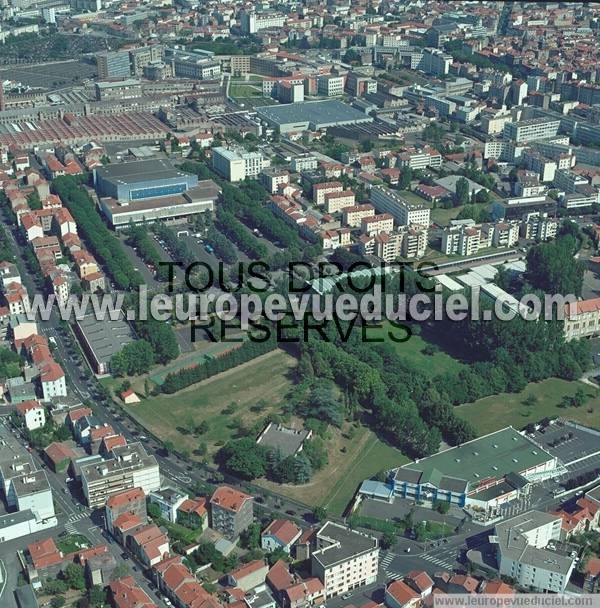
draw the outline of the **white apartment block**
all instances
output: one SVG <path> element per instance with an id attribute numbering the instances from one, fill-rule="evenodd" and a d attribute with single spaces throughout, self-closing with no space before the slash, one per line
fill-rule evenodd
<path id="1" fill-rule="evenodd" d="M 134 443 L 113 449 L 114 456 L 99 463 L 93 463 L 81 466 L 81 477 L 83 493 L 89 507 L 97 507 L 103 505 L 108 497 L 114 494 L 131 488 L 140 487 L 147 494 L 160 488 L 160 479 L 158 463 L 153 455 L 148 455 L 141 443 Z"/>
<path id="2" fill-rule="evenodd" d="M 343 224 L 352 227 L 359 227 L 363 218 L 375 216 L 375 211 L 374 206 L 368 203 L 366 204 L 361 204 L 352 206 L 342 209 L 342 220 Z"/>
<path id="3" fill-rule="evenodd" d="M 41 371 L 40 380 L 44 401 L 48 401 L 54 397 L 63 397 L 67 396 L 66 376 L 59 365 L 54 362 Z"/>
<path id="4" fill-rule="evenodd" d="M 439 168 L 442 164 L 442 156 L 438 151 L 431 149 L 425 149 L 420 151 L 400 153 L 397 158 L 397 167 L 409 167 L 414 170 L 420 169 L 424 169 L 428 167 Z"/>
<path id="5" fill-rule="evenodd" d="M 289 172 L 286 170 L 279 169 L 272 167 L 267 167 L 260 173 L 259 178 L 260 183 L 272 194 L 278 193 L 280 186 L 289 184 Z"/>
<path id="6" fill-rule="evenodd" d="M 319 95 L 329 97 L 342 95 L 344 91 L 345 77 L 338 75 L 323 75 L 318 77 L 317 82 L 317 91 Z"/>
<path id="7" fill-rule="evenodd" d="M 563 191 L 567 194 L 575 193 L 578 186 L 585 186 L 589 185 L 588 180 L 584 177 L 577 174 L 569 170 L 563 170 L 557 170 L 553 181 L 555 186 L 558 190 Z"/>
<path id="8" fill-rule="evenodd" d="M 383 232 L 392 232 L 394 225 L 394 218 L 388 213 L 384 213 L 382 214 L 374 215 L 370 217 L 363 218 L 361 222 L 361 232 L 369 236 L 373 236 Z"/>
<path id="9" fill-rule="evenodd" d="M 299 156 L 291 159 L 291 170 L 295 172 L 308 171 L 312 170 L 316 170 L 318 165 L 318 161 L 316 157 L 309 155 Z"/>
<path id="10" fill-rule="evenodd" d="M 340 192 L 332 192 L 324 195 L 325 207 L 327 213 L 336 213 L 347 207 L 353 206 L 355 203 L 355 195 L 353 191 L 349 190 L 343 190 Z"/>
<path id="11" fill-rule="evenodd" d="M 513 122 L 505 124 L 503 130 L 503 138 L 518 143 L 523 142 L 527 142 L 556 136 L 560 125 L 560 120 L 540 118 L 517 122 Z"/>
<path id="12" fill-rule="evenodd" d="M 377 210 L 381 213 L 390 213 L 398 226 L 407 226 L 413 224 L 417 224 L 426 226 L 430 226 L 430 208 L 424 205 L 414 204 L 404 199 L 397 193 L 390 189 L 383 186 L 374 186 L 371 190 L 370 199 Z"/>
<path id="13" fill-rule="evenodd" d="M 248 177 L 257 177 L 263 169 L 270 165 L 270 161 L 264 158 L 260 152 L 247 152 L 240 148 L 230 148 L 218 147 L 212 149 L 212 163 L 213 167 L 218 173 L 231 182 L 236 182 L 241 181 Z"/>
<path id="14" fill-rule="evenodd" d="M 332 522 L 327 522 L 317 531 L 316 538 L 317 549 L 311 553 L 311 575 L 319 578 L 323 583 L 327 599 L 375 582 L 377 577 L 379 558 L 379 549 L 377 539 Z"/>
<path id="15" fill-rule="evenodd" d="M 537 239 L 545 241 L 556 237 L 558 231 L 559 221 L 553 218 L 543 217 L 532 217 L 522 223 L 520 233 L 523 238 L 532 240 Z"/>
<path id="16" fill-rule="evenodd" d="M 480 227 L 472 226 L 452 226 L 443 230 L 441 242 L 441 251 L 447 255 L 455 254 L 463 256 L 468 256 L 476 254 L 480 248 L 482 235 Z"/>
<path id="17" fill-rule="evenodd" d="M 514 579 L 519 586 L 532 591 L 557 593 L 564 592 L 574 567 L 574 559 L 552 550 L 553 542 L 560 540 L 562 519 L 558 516 L 538 511 L 530 511 L 496 524 L 492 540 L 497 546 L 497 558 L 499 566 L 499 574 Z"/>
<path id="18" fill-rule="evenodd" d="M 244 34 L 254 34 L 264 29 L 271 28 L 281 28 L 285 23 L 286 17 L 280 13 L 271 12 L 261 13 L 251 12 L 243 12 L 240 17 L 241 29 Z"/>
<path id="19" fill-rule="evenodd" d="M 365 249 L 368 249 L 371 255 L 374 255 L 388 263 L 395 261 L 399 258 L 413 259 L 422 257 L 426 253 L 428 234 L 427 227 L 414 225 L 412 226 L 403 226 L 392 232 L 382 232 L 373 237 L 371 242 L 367 243 Z"/>
<path id="20" fill-rule="evenodd" d="M 500 222 L 493 224 L 484 224 L 482 227 L 482 231 L 491 241 L 491 245 L 494 247 L 511 247 L 517 245 L 519 240 L 519 224 L 516 222 Z"/>
<path id="21" fill-rule="evenodd" d="M 324 182 L 313 185 L 312 194 L 314 203 L 319 206 L 323 205 L 325 202 L 325 196 L 330 193 L 341 192 L 343 191 L 343 186 L 341 182 Z"/>

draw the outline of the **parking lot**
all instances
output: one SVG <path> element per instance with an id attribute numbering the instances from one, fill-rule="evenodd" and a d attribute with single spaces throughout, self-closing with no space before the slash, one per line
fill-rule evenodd
<path id="1" fill-rule="evenodd" d="M 589 466 L 590 458 L 600 453 L 600 434 L 592 430 L 579 429 L 573 426 L 557 421 L 557 422 L 535 432 L 532 438 L 544 449 L 557 458 L 565 465 L 569 465 L 585 458 L 585 467 Z"/>

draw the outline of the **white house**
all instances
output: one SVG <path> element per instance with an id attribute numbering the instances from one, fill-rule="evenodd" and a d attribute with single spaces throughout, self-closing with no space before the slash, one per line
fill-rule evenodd
<path id="1" fill-rule="evenodd" d="M 31 431 L 43 427 L 45 423 L 45 409 L 38 401 L 32 400 L 28 400 L 16 405 L 16 411 L 24 420 L 26 428 Z"/>

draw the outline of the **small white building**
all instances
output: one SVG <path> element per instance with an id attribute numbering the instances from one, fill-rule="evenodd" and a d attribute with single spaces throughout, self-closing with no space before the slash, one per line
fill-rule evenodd
<path id="1" fill-rule="evenodd" d="M 41 428 L 45 425 L 45 409 L 37 400 L 27 400 L 16 405 L 16 411 L 23 420 L 27 429 L 31 431 Z"/>

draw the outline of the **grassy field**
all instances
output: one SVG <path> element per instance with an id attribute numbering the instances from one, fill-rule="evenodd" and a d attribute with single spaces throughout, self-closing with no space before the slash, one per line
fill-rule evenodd
<path id="1" fill-rule="evenodd" d="M 262 90 L 257 87 L 257 86 L 245 83 L 237 83 L 231 82 L 229 89 L 229 96 L 236 98 L 240 98 L 263 97 Z"/>
<path id="2" fill-rule="evenodd" d="M 236 430 L 233 424 L 237 419 L 245 425 L 251 425 L 271 412 L 279 411 L 279 405 L 292 385 L 290 374 L 296 363 L 295 359 L 282 351 L 276 350 L 226 372 L 185 389 L 173 395 L 161 395 L 147 399 L 136 405 L 124 406 L 133 417 L 160 439 L 173 441 L 178 448 L 193 452 L 203 440 L 207 445 L 209 454 L 214 452 L 225 442 L 235 436 Z M 203 421 L 209 422 L 209 430 L 203 437 L 195 437 L 185 432 L 190 426 L 198 424 Z M 249 408 L 261 400 L 266 404 L 262 412 L 252 412 Z M 233 406 L 233 412 L 222 413 L 229 406 Z"/>
<path id="3" fill-rule="evenodd" d="M 352 425 L 346 423 L 341 431 L 338 429 L 332 430 L 332 438 L 328 441 L 329 451 L 329 465 L 314 475 L 310 483 L 301 486 L 281 485 L 264 480 L 259 481 L 259 485 L 313 506 L 325 506 L 330 514 L 341 515 L 362 481 L 382 470 L 406 463 L 408 459 L 398 450 L 380 441 L 370 430 L 363 426 L 359 426 L 350 431 Z"/>
<path id="4" fill-rule="evenodd" d="M 559 416 L 577 421 L 588 426 L 600 429 L 600 397 L 595 389 L 587 384 L 551 378 L 538 383 L 530 383 L 522 393 L 492 395 L 469 404 L 458 406 L 454 411 L 460 416 L 471 422 L 480 436 L 510 425 L 519 429 L 531 422 L 535 422 L 545 417 L 554 417 Z M 583 388 L 588 397 L 588 402 L 580 408 L 564 408 L 559 406 L 564 395 L 573 396 L 578 388 Z M 523 403 L 530 396 L 538 397 L 535 405 L 528 406 Z"/>
<path id="5" fill-rule="evenodd" d="M 462 368 L 463 364 L 458 360 L 440 349 L 432 355 L 423 354 L 423 350 L 431 343 L 417 335 L 413 335 L 405 342 L 391 342 L 399 355 L 406 360 L 421 370 L 434 376 L 448 372 L 458 372 Z M 388 322 L 383 322 L 380 328 L 375 327 L 369 330 L 369 339 L 373 339 L 381 337 L 388 339 L 388 332 L 401 339 L 405 336 L 402 331 L 394 327 Z"/>
<path id="6" fill-rule="evenodd" d="M 436 208 L 431 210 L 431 221 L 441 225 L 447 225 L 451 220 L 456 219 L 463 207 L 459 206 L 450 208 L 444 208 L 439 206 Z"/>

